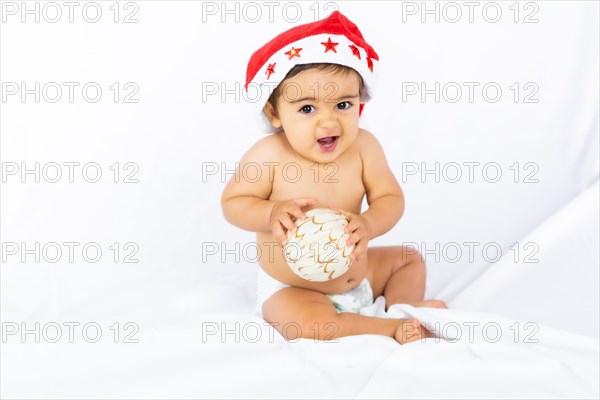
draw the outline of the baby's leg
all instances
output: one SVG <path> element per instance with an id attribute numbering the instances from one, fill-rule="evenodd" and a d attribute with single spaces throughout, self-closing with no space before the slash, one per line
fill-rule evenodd
<path id="1" fill-rule="evenodd" d="M 372 317 L 346 312 L 338 314 L 331 300 L 322 293 L 300 288 L 288 287 L 278 291 L 263 303 L 262 311 L 264 319 L 272 325 L 288 340 L 299 338 L 306 338 L 320 340 L 330 340 L 346 336 L 364 334 L 378 334 L 394 338 L 401 343 L 405 343 L 431 336 L 417 319 L 392 319 Z"/>
<path id="2" fill-rule="evenodd" d="M 418 307 L 448 308 L 443 300 L 424 300 L 426 273 L 426 268 L 421 256 L 416 250 L 403 246 L 390 246 L 388 247 L 376 247 L 368 249 L 369 265 L 372 275 L 371 280 L 374 298 L 383 294 L 386 300 L 386 309 L 393 304 L 408 304 Z"/>

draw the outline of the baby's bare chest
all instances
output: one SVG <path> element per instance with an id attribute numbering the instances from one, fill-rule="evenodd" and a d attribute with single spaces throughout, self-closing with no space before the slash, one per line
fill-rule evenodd
<path id="1" fill-rule="evenodd" d="M 320 202 L 316 207 L 333 206 L 358 212 L 365 193 L 362 177 L 362 164 L 360 158 L 349 158 L 342 161 L 323 164 L 291 159 L 279 162 L 273 169 L 273 182 L 270 200 L 281 201 L 297 198 L 314 197 Z"/>

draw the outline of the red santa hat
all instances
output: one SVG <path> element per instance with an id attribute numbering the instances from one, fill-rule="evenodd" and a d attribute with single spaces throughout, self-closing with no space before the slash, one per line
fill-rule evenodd
<path id="1" fill-rule="evenodd" d="M 375 84 L 379 58 L 374 49 L 366 42 L 357 26 L 338 11 L 334 11 L 330 16 L 323 20 L 298 26 L 282 33 L 256 51 L 251 57 L 247 69 L 245 88 L 249 97 L 256 100 L 253 104 L 262 130 L 266 133 L 272 133 L 278 130 L 271 125 L 263 112 L 263 108 L 272 92 L 294 66 L 301 64 L 318 63 L 329 63 L 342 65 L 355 69 L 362 77 L 365 87 L 361 102 L 360 109 L 361 113 L 365 102 L 371 99 Z M 248 94 L 249 88 L 256 96 Z"/>

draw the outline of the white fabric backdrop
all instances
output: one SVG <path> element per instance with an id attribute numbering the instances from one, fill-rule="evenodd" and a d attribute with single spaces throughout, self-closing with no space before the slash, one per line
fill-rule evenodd
<path id="1" fill-rule="evenodd" d="M 139 1 L 136 9 L 121 3 L 118 24 L 109 3 L 101 3 L 102 19 L 88 24 L 77 10 L 72 24 L 63 19 L 55 24 L 29 16 L 25 23 L 3 3 L 0 68 L 3 94 L 0 125 L 3 180 L 0 194 L 3 250 L 0 311 L 3 323 L 98 322 L 107 333 L 112 322 L 134 321 L 140 327 L 138 336 L 168 352 L 179 344 L 172 336 L 152 336 L 172 325 L 177 332 L 193 329 L 184 324 L 221 318 L 244 319 L 253 308 L 255 264 L 251 245 L 254 235 L 227 224 L 221 214 L 219 198 L 228 175 L 247 148 L 262 136 L 253 126 L 250 108 L 241 91 L 247 60 L 255 49 L 281 31 L 294 25 L 281 15 L 285 2 L 276 7 L 272 24 L 266 6 L 259 2 L 262 18 L 253 24 L 243 12 L 246 3 L 238 3 L 239 23 L 233 14 L 222 15 L 222 3 Z M 599 38 L 597 2 L 521 1 L 517 23 L 512 3 L 499 3 L 502 18 L 496 23 L 487 22 L 495 13 L 481 2 L 469 23 L 467 7 L 458 2 L 463 17 L 454 24 L 446 2 L 427 3 L 441 11 L 439 24 L 431 14 L 422 22 L 421 2 L 352 2 L 336 3 L 340 10 L 355 22 L 382 58 L 378 92 L 365 110 L 362 125 L 376 135 L 385 148 L 388 161 L 406 193 L 406 215 L 391 232 L 370 242 L 374 245 L 414 243 L 427 253 L 429 297 L 440 296 L 459 309 L 491 312 L 507 317 L 529 320 L 577 334 L 598 338 L 598 272 L 597 209 L 588 205 L 585 212 L 551 216 L 597 181 L 599 174 Z M 55 373 L 76 374 L 81 344 L 61 343 L 72 364 L 45 364 L 33 354 L 52 354 L 49 343 L 20 343 L 16 334 L 2 344 L 2 394 L 17 398 L 29 392 L 62 398 L 76 386 L 57 383 Z M 153 379 L 146 369 L 130 372 L 128 380 L 118 383 L 101 368 L 97 371 L 112 389 L 94 387 L 78 395 L 132 395 Z M 53 104 L 43 94 L 40 102 L 7 93 L 24 81 L 28 88 L 58 81 L 64 96 Z M 38 162 L 41 169 L 54 163 L 62 165 L 62 177 L 57 183 L 9 174 L 13 166 L 32 168 Z M 216 383 L 227 381 L 223 374 L 213 377 L 214 391 L 193 384 L 189 364 L 177 384 L 191 396 L 240 395 L 234 391 L 219 392 Z M 22 254 L 23 246 L 32 249 L 36 244 L 61 243 L 62 258 L 56 263 Z M 297 3 L 301 23 L 314 21 L 316 8 L 324 18 L 333 3 Z M 94 104 L 83 100 L 80 88 L 91 81 L 102 87 L 102 98 Z M 97 162 L 103 175 L 96 184 L 82 179 L 81 165 Z M 103 254 L 97 263 L 86 262 L 80 251 L 85 243 L 97 243 Z M 441 99 L 406 94 L 406 87 L 433 88 L 439 83 Z M 480 89 L 487 83 L 501 88 L 503 94 L 496 103 L 486 100 Z M 356 396 L 360 388 L 325 390 L 325 383 L 312 394 Z M 84 352 L 86 360 L 106 360 L 100 353 L 119 350 L 108 345 Z M 128 81 L 138 86 L 137 103 L 124 103 Z M 155 384 L 165 396 L 179 394 L 173 381 Z M 73 262 L 69 262 L 64 242 L 78 242 Z M 66 162 L 79 162 L 73 183 L 69 183 Z M 78 82 L 73 103 L 69 102 L 65 82 Z M 482 176 L 483 165 L 498 166 L 502 177 L 494 184 L 495 169 Z M 434 168 L 440 162 L 440 180 L 421 171 Z M 123 183 L 134 162 L 136 183 Z M 127 24 L 121 22 L 132 10 L 139 23 Z M 477 83 L 471 103 L 465 82 Z M 467 163 L 479 163 L 470 182 Z M 453 103 L 455 85 L 462 88 L 462 98 Z M 452 184 L 457 165 L 461 166 L 462 179 Z M 119 162 L 119 183 L 114 183 L 114 162 Z M 135 249 L 136 264 L 122 262 Z M 222 362 L 237 362 L 227 349 Z M 112 245 L 117 241 L 120 251 L 115 263 Z M 113 100 L 115 81 L 120 89 L 118 103 Z M 574 324 L 563 316 L 569 313 L 582 324 Z M 48 381 L 30 389 L 46 373 Z M 495 256 L 496 245 L 502 249 L 503 259 Z M 522 22 L 530 14 L 538 23 Z M 536 103 L 524 103 L 527 93 Z M 525 263 L 527 255 L 539 263 Z M 515 103 L 515 81 L 520 92 Z M 38 370 L 24 367 L 41 363 Z"/>

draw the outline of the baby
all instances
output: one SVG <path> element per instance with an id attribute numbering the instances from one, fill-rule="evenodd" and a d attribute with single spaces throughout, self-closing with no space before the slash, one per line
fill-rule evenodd
<path id="1" fill-rule="evenodd" d="M 225 219 L 243 229 L 256 232 L 261 255 L 258 285 L 259 314 L 289 340 L 300 337 L 327 340 L 356 334 L 382 334 L 404 343 L 430 336 L 418 320 L 369 317 L 355 311 L 373 303 L 373 299 L 383 294 L 387 306 L 400 303 L 421 307 L 447 308 L 442 300 L 424 300 L 426 270 L 420 254 L 409 248 L 398 246 L 368 248 L 368 241 L 391 230 L 405 211 L 403 192 L 388 165 L 382 147 L 374 135 L 358 126 L 363 105 L 372 95 L 379 58 L 353 23 L 337 11 L 324 20 L 296 27 L 278 36 L 253 54 L 248 67 L 246 90 L 252 84 L 262 88 L 270 84 L 275 89 L 259 99 L 257 112 L 266 132 L 273 133 L 256 142 L 242 158 L 234 176 L 227 184 L 222 196 L 222 207 Z M 288 231 L 296 231 L 295 221 L 306 219 L 305 212 L 311 209 L 328 207 L 344 213 L 350 221 L 345 229 L 350 235 L 346 244 L 355 246 L 348 271 L 336 278 L 323 282 L 308 281 L 295 274 L 287 264 L 283 250 Z M 365 194 L 369 207 L 361 214 L 361 206 Z M 261 173 L 244 174 L 251 167 Z"/>

